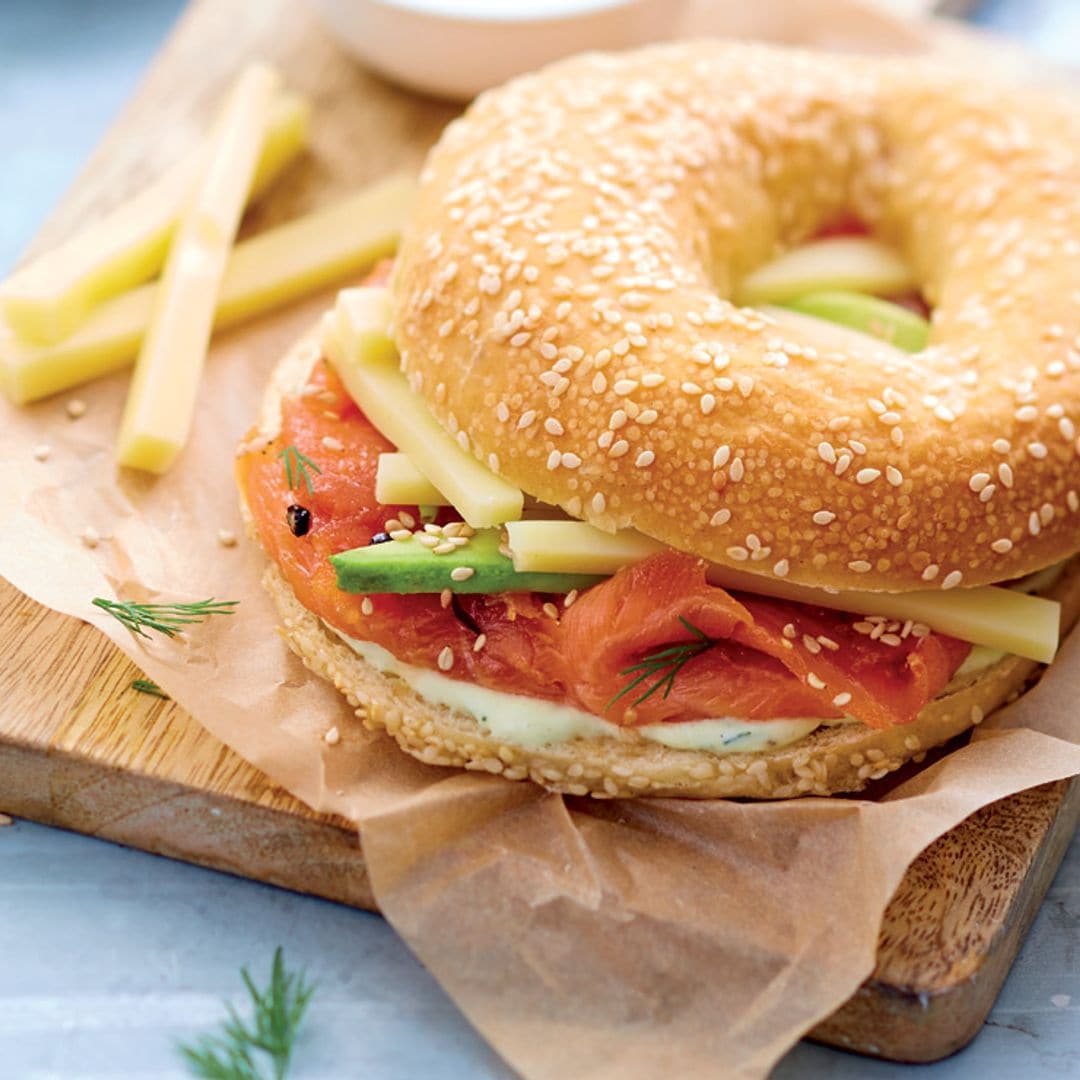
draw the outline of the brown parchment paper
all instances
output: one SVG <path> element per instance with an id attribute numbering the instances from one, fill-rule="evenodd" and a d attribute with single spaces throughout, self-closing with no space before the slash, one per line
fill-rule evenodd
<path id="1" fill-rule="evenodd" d="M 218 341 L 208 365 L 191 444 L 173 473 L 156 480 L 116 472 L 110 455 L 127 382 L 122 374 L 79 391 L 89 410 L 76 422 L 64 413 L 65 396 L 19 411 L 0 401 L 0 459 L 4 464 L 0 573 L 38 602 L 92 622 L 212 733 L 311 806 L 357 822 L 374 891 L 383 912 L 492 1045 L 525 1077 L 637 1078 L 664 1074 L 762 1076 L 797 1039 L 846 1000 L 873 969 L 881 913 L 910 862 L 926 845 L 977 809 L 1016 791 L 1080 772 L 1080 639 L 1075 634 L 1039 687 L 978 731 L 975 739 L 883 797 L 760 804 L 663 800 L 609 803 L 564 799 L 525 783 L 420 766 L 385 738 L 361 730 L 338 695 L 305 671 L 274 631 L 276 615 L 258 583 L 264 560 L 249 542 L 227 550 L 216 540 L 219 528 L 242 532 L 231 477 L 233 447 L 252 423 L 267 375 L 285 348 L 312 324 L 327 296 L 275 315 Z M 213 620 L 175 641 L 137 639 L 89 604 L 94 595 L 151 600 L 239 599 L 237 615 Z M 798 40 L 851 37 L 850 4 L 819 4 L 797 30 L 761 0 L 762 26 Z M 862 43 L 891 47 L 873 18 Z M 78 538 L 87 525 L 105 538 L 91 551 Z M 335 724 L 344 738 L 332 749 L 320 737 Z M 47 462 L 36 462 L 31 450 L 44 442 L 52 447 Z"/>

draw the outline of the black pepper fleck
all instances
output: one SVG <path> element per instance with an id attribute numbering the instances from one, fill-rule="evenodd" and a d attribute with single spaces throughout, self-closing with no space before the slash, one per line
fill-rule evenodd
<path id="1" fill-rule="evenodd" d="M 289 529 L 294 536 L 301 537 L 309 532 L 311 525 L 311 512 L 306 508 L 298 504 L 294 504 L 289 506 L 286 512 L 286 518 Z"/>
<path id="2" fill-rule="evenodd" d="M 378 532 L 373 534 L 369 542 L 370 545 L 380 544 L 388 542 L 392 539 L 387 532 Z"/>

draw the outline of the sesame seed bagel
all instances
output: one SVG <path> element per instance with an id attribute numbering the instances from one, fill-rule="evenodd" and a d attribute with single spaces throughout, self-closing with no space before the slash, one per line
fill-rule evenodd
<path id="1" fill-rule="evenodd" d="M 964 680 L 954 680 L 947 692 L 929 704 L 913 723 L 882 730 L 857 723 L 821 728 L 789 746 L 762 752 L 718 755 L 702 751 L 675 750 L 645 739 L 631 728 L 615 729 L 610 737 L 576 739 L 528 748 L 497 739 L 471 715 L 425 700 L 399 678 L 385 675 L 362 658 L 299 601 L 277 566 L 271 564 L 262 579 L 281 616 L 283 636 L 310 669 L 334 684 L 369 729 L 388 731 L 403 749 L 424 763 L 493 772 L 515 780 L 528 778 L 552 790 L 568 794 L 613 797 L 651 796 L 778 798 L 855 791 L 962 732 L 1021 691 L 1039 667 L 1035 662 L 1010 656 Z M 279 433 L 282 397 L 300 392 L 320 354 L 313 337 L 300 342 L 276 368 L 264 396 L 256 440 L 273 439 Z M 1063 627 L 1071 626 L 1080 610 L 1080 559 L 1074 561 L 1048 594 L 1063 602 Z M 250 534 L 258 537 L 242 495 L 241 504 Z"/>
<path id="2" fill-rule="evenodd" d="M 607 530 L 629 526 L 712 561 L 809 585 L 887 591 L 981 585 L 1016 577 L 1071 556 L 1077 548 L 1080 471 L 1080 116 L 1073 102 L 965 78 L 931 65 L 703 41 L 573 58 L 484 94 L 447 130 L 425 164 L 419 200 L 394 268 L 394 334 L 412 384 L 462 445 L 523 490 Z M 929 348 L 912 356 L 872 346 L 840 349 L 729 300 L 746 272 L 851 212 L 905 255 L 934 310 Z"/>

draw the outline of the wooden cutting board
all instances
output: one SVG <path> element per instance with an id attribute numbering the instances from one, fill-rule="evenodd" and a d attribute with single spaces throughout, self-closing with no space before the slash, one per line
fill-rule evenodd
<path id="1" fill-rule="evenodd" d="M 0 581 L 0 810 L 362 907 L 375 907 L 354 828 L 345 820 L 312 812 L 228 749 L 171 703 L 129 691 L 138 669 L 90 626 L 46 610 Z M 36 246 L 43 249 L 75 225 L 121 200 L 192 144 L 223 85 L 248 58 L 272 59 L 315 106 L 312 155 L 252 215 L 255 228 L 295 215 L 389 169 L 416 164 L 454 110 L 398 91 L 348 62 L 295 0 L 199 0 L 190 7 L 140 89 L 42 233 Z M 842 1009 L 811 1034 L 820 1041 L 906 1062 L 934 1060 L 966 1044 L 982 1024 L 1080 818 L 1080 783 L 1047 785 L 988 807 L 934 844 L 913 865 L 885 914 L 876 973 Z"/>

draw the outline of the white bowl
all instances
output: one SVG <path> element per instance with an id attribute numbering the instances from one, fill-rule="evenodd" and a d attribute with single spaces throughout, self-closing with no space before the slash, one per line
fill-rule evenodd
<path id="1" fill-rule="evenodd" d="M 330 30 L 352 54 L 391 80 L 430 95 L 462 102 L 511 77 L 572 53 L 596 49 L 617 50 L 667 38 L 681 16 L 684 0 L 312 0 Z"/>

